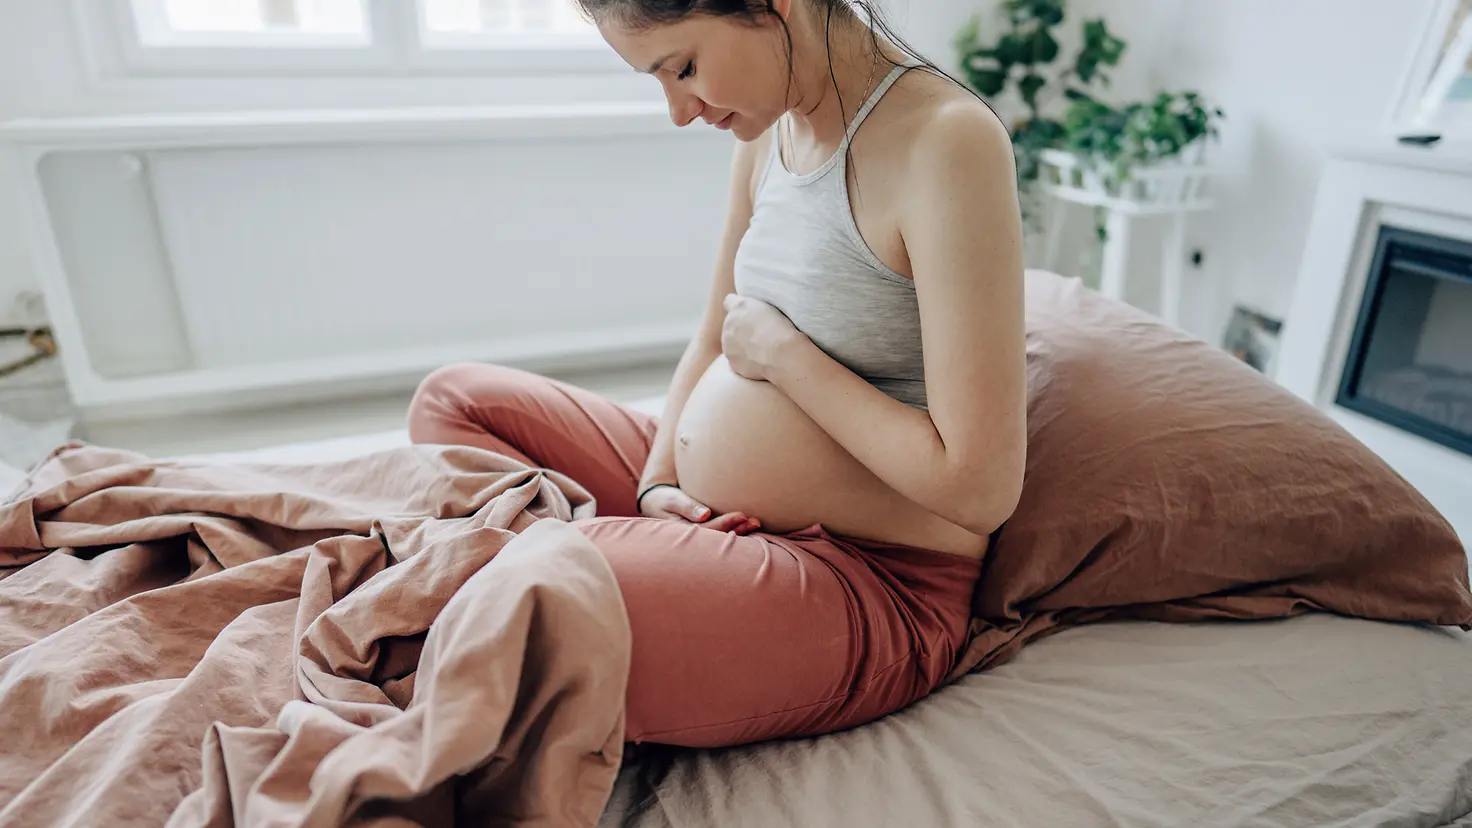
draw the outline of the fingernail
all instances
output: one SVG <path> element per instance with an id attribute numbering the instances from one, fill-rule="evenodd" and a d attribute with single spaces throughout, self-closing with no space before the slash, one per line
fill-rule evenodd
<path id="1" fill-rule="evenodd" d="M 702 518 L 709 516 L 710 510 L 704 507 L 697 508 L 697 515 Z"/>

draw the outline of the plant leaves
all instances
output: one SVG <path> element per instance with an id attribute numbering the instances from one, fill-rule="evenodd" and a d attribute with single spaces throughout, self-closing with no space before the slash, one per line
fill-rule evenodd
<path id="1" fill-rule="evenodd" d="M 1127 43 L 1111 34 L 1108 30 L 1107 25 L 1103 19 L 1097 19 L 1086 22 L 1083 28 L 1084 42 L 1082 53 L 1088 55 L 1094 63 L 1109 66 L 1117 66 L 1127 48 Z"/>
<path id="2" fill-rule="evenodd" d="M 1055 60 L 1059 53 L 1059 45 L 1046 28 L 1039 28 L 1032 38 L 1031 46 L 1033 63 L 1048 64 Z"/>
<path id="3" fill-rule="evenodd" d="M 1078 57 L 1074 68 L 1074 72 L 1080 80 L 1085 83 L 1090 83 L 1094 80 L 1099 62 L 1086 52 L 1082 52 Z"/>
<path id="4" fill-rule="evenodd" d="M 1063 125 L 1055 120 L 1044 118 L 1033 118 L 1022 122 L 1011 132 L 1019 179 L 1023 183 L 1037 180 L 1041 171 L 1040 154 L 1043 150 L 1060 146 L 1064 135 Z"/>
<path id="5" fill-rule="evenodd" d="M 1020 35 L 1012 34 L 1007 34 L 1000 39 L 993 51 L 993 55 L 1004 68 L 1021 63 L 1031 63 L 1029 42 Z"/>
<path id="6" fill-rule="evenodd" d="M 1118 66 L 1128 47 L 1125 41 L 1111 33 L 1104 19 L 1086 20 L 1082 26 L 1083 42 L 1071 65 L 1049 75 L 1040 70 L 1056 61 L 1062 50 L 1051 29 L 1064 22 L 1066 0 L 1002 0 L 1001 9 L 1010 25 L 991 46 L 983 45 L 980 19 L 974 16 L 955 37 L 963 71 L 973 89 L 988 97 L 1003 94 L 1018 67 L 1018 93 L 1032 115 L 1015 123 L 1011 134 L 1020 182 L 1035 181 L 1041 173 L 1040 153 L 1046 149 L 1062 148 L 1078 156 L 1085 167 L 1099 175 L 1107 191 L 1118 192 L 1140 167 L 1178 154 L 1195 144 L 1219 137 L 1218 123 L 1226 118 L 1223 108 L 1209 105 L 1198 91 L 1162 92 L 1141 102 L 1114 107 L 1094 98 L 1084 87 L 1111 84 L 1106 69 Z M 1067 105 L 1061 121 L 1040 117 L 1040 96 L 1050 82 L 1061 88 Z M 1100 242 L 1108 239 L 1102 222 L 1099 227 Z"/>
<path id="7" fill-rule="evenodd" d="M 1008 74 L 1004 69 L 979 69 L 967 65 L 966 74 L 971 84 L 982 96 L 998 96 L 1005 87 Z"/>
<path id="8" fill-rule="evenodd" d="M 1033 0 L 1006 0 L 1002 8 L 1011 22 L 1016 26 L 1035 16 L 1033 12 Z"/>
<path id="9" fill-rule="evenodd" d="M 1028 74 L 1019 80 L 1018 85 L 1021 96 L 1029 108 L 1036 110 L 1038 93 L 1046 86 L 1047 82 L 1043 77 L 1035 74 Z"/>
<path id="10" fill-rule="evenodd" d="M 1130 180 L 1138 168 L 1179 154 L 1197 142 L 1217 135 L 1215 119 L 1220 109 L 1209 109 L 1199 93 L 1191 92 L 1178 93 L 1162 92 L 1146 103 L 1135 103 L 1116 109 L 1092 100 L 1076 97 L 1067 111 L 1063 125 L 1066 132 L 1064 147 L 1079 157 L 1088 168 L 1096 171 L 1111 191 Z"/>

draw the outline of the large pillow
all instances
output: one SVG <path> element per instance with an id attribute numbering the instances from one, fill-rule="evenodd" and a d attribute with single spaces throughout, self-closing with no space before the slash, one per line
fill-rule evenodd
<path id="1" fill-rule="evenodd" d="M 975 598 L 972 637 L 957 673 L 1004 659 L 1029 640 L 1067 626 L 1117 617 L 1183 621 L 1277 618 L 1317 610 L 1374 619 L 1472 627 L 1466 552 L 1449 524 L 1412 486 L 1328 417 L 1229 355 L 1056 274 L 1032 270 L 1027 276 L 1029 439 L 1025 484 L 1018 510 L 994 539 Z"/>

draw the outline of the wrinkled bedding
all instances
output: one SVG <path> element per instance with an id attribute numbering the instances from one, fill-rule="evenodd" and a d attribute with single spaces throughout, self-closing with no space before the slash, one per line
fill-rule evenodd
<path id="1" fill-rule="evenodd" d="M 571 480 L 471 448 L 403 448 L 343 462 L 295 466 L 158 463 L 127 453 L 82 446 L 62 451 L 34 474 L 20 498 L 0 510 L 0 826 L 105 825 L 258 826 L 450 824 L 594 825 L 622 759 L 630 633 L 618 586 L 601 554 L 566 521 L 593 513 L 590 495 Z"/>
<path id="2" fill-rule="evenodd" d="M 1312 614 L 1282 621 L 1200 623 L 1116 622 L 1071 629 L 1022 649 L 1010 663 L 967 677 L 914 707 L 860 729 L 813 739 L 715 752 L 680 751 L 653 756 L 625 769 L 601 828 L 762 828 L 770 826 L 921 826 L 1198 828 L 1472 827 L 1472 635 L 1456 630 Z"/>

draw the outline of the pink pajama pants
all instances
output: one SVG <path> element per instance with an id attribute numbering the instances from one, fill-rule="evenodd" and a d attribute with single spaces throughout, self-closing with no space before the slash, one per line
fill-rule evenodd
<path id="1" fill-rule="evenodd" d="M 425 379 L 412 403 L 409 422 L 413 442 L 477 446 L 573 477 L 596 497 L 600 516 L 575 524 L 606 555 L 623 593 L 632 629 L 632 665 L 627 694 L 627 740 L 696 747 L 718 747 L 831 732 L 863 724 L 900 709 L 936 690 L 960 655 L 981 562 L 940 552 L 833 537 L 819 525 L 787 535 L 757 533 L 743 537 L 690 524 L 635 516 L 635 491 L 657 427 L 655 419 L 578 388 L 526 372 L 484 364 L 462 364 L 441 369 Z"/>

